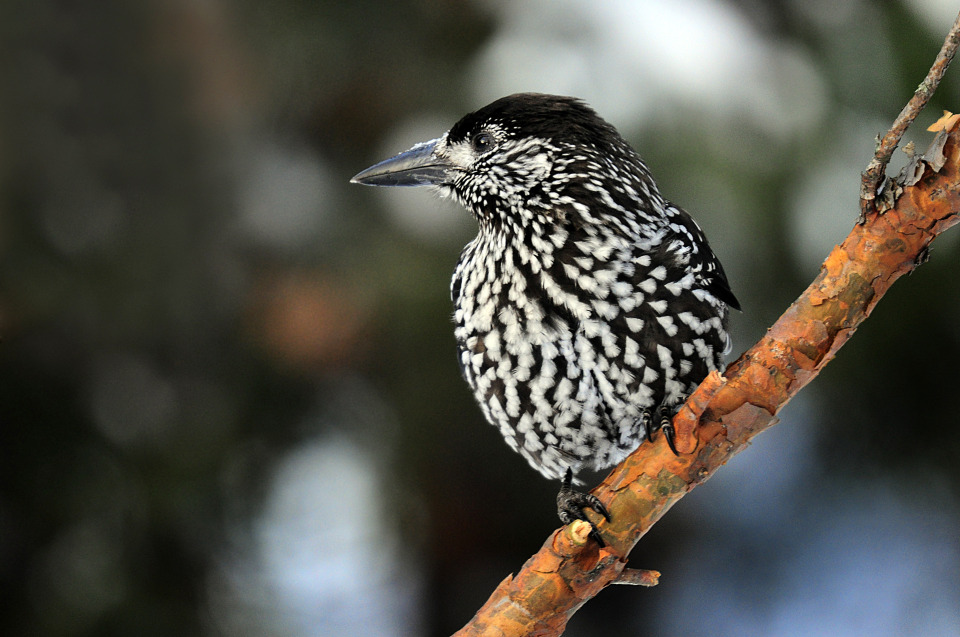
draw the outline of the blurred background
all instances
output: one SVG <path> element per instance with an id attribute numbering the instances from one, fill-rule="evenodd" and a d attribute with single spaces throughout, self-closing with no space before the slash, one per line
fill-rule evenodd
<path id="1" fill-rule="evenodd" d="M 945 0 L 695 0 L 429 1 L 235 0 L 5 0 L 0 11 L 0 632 L 8 636 L 214 635 L 233 636 L 446 635 L 461 627 L 507 574 L 517 570 L 555 527 L 555 485 L 539 477 L 484 423 L 456 369 L 448 285 L 460 249 L 476 231 L 467 212 L 417 190 L 381 191 L 347 183 L 362 168 L 443 132 L 462 115 L 508 93 L 531 90 L 576 95 L 586 99 L 641 150 L 666 196 L 694 213 L 723 261 L 744 310 L 733 317 L 734 357 L 754 343 L 814 276 L 821 261 L 856 220 L 859 177 L 875 145 L 925 74 L 960 6 Z M 896 285 L 826 371 L 782 412 L 782 422 L 672 510 L 633 551 L 631 565 L 663 571 L 658 588 L 609 588 L 572 618 L 567 635 L 960 635 L 960 416 L 955 404 L 960 353 L 960 231 L 936 241 L 930 262 Z M 942 108 L 960 110 L 960 69 L 954 67 L 909 136 L 923 150 Z"/>

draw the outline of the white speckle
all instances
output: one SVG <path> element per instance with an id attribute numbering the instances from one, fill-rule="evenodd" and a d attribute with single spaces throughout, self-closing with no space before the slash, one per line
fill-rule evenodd
<path id="1" fill-rule="evenodd" d="M 615 270 L 611 269 L 603 269 L 592 272 L 592 276 L 596 279 L 597 283 L 606 288 L 612 285 L 616 280 L 617 274 Z"/>
<path id="2" fill-rule="evenodd" d="M 711 360 L 712 356 L 712 347 L 707 344 L 703 339 L 698 338 L 693 340 L 693 344 L 696 349 L 698 356 L 706 360 Z"/>
<path id="3" fill-rule="evenodd" d="M 652 301 L 648 302 L 648 306 L 652 308 L 656 312 L 659 314 L 663 314 L 666 310 L 668 306 L 667 300 L 660 300 L 658 301 Z"/>
<path id="4" fill-rule="evenodd" d="M 673 364 L 673 359 L 672 352 L 666 347 L 660 344 L 658 344 L 656 348 L 658 356 L 660 360 L 662 369 L 666 371 L 667 376 L 670 377 Z"/>
<path id="5" fill-rule="evenodd" d="M 521 369 L 526 371 L 526 378 L 529 378 L 529 372 L 535 363 L 535 360 L 532 354 L 525 352 L 518 357 L 517 362 L 517 366 Z"/>
<path id="6" fill-rule="evenodd" d="M 521 405 L 517 388 L 515 382 L 510 384 L 506 384 L 504 393 L 507 403 L 505 412 L 512 418 L 516 418 L 520 416 Z"/>
<path id="7" fill-rule="evenodd" d="M 616 297 L 626 297 L 630 296 L 633 290 L 633 286 L 629 283 L 625 281 L 615 281 L 610 284 L 610 289 Z"/>
<path id="8" fill-rule="evenodd" d="M 483 345 L 493 358 L 494 357 L 499 358 L 500 346 L 499 332 L 495 331 L 490 331 L 483 340 Z M 476 336 L 472 340 L 476 341 Z"/>
<path id="9" fill-rule="evenodd" d="M 678 333 L 678 329 L 674 322 L 673 318 L 669 316 L 661 316 L 656 319 L 660 325 L 664 328 L 664 330 L 668 336 L 673 337 Z"/>
<path id="10" fill-rule="evenodd" d="M 599 287 L 596 278 L 589 274 L 585 274 L 580 276 L 576 279 L 578 286 L 586 292 L 595 294 L 599 292 Z"/>
<path id="11" fill-rule="evenodd" d="M 615 318 L 619 313 L 618 307 L 605 301 L 599 300 L 593 302 L 592 305 L 597 314 L 604 319 L 611 320 Z"/>
<path id="12" fill-rule="evenodd" d="M 536 433 L 531 431 L 526 434 L 524 438 L 524 448 L 531 452 L 537 452 L 543 449 L 543 444 Z"/>
<path id="13" fill-rule="evenodd" d="M 638 369 L 644 366 L 645 362 L 644 358 L 639 355 L 639 345 L 634 339 L 627 337 L 624 341 L 624 363 L 630 367 Z"/>
<path id="14" fill-rule="evenodd" d="M 529 414 L 525 414 L 517 420 L 516 430 L 518 433 L 525 434 L 529 432 L 534 429 L 533 423 L 532 419 Z"/>

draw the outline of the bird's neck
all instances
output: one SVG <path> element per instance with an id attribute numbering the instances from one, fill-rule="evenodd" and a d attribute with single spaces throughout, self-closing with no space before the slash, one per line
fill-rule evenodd
<path id="1" fill-rule="evenodd" d="M 521 201 L 495 200 L 496 204 L 487 208 L 474 208 L 472 212 L 478 221 L 478 234 L 473 243 L 476 250 L 494 258 L 509 251 L 524 263 L 539 262 L 549 268 L 556 253 L 564 249 L 570 240 L 600 242 L 606 245 L 629 244 L 643 252 L 656 250 L 667 234 L 668 220 L 661 215 L 639 211 L 629 215 L 623 215 L 604 207 L 594 207 L 570 198 L 552 198 L 546 201 L 536 198 Z"/>

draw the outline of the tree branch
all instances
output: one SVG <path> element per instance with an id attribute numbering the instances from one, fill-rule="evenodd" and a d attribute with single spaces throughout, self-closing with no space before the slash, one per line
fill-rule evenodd
<path id="1" fill-rule="evenodd" d="M 875 211 L 875 201 L 879 186 L 889 162 L 905 131 L 925 106 L 936 90 L 960 43 L 960 16 L 959 14 L 945 40 L 943 45 L 927 75 L 916 90 L 913 96 L 902 110 L 887 133 L 878 140 L 874 156 L 861 176 L 860 201 L 860 215 L 857 222 L 863 224 L 867 215 Z"/>
<path id="2" fill-rule="evenodd" d="M 560 635 L 576 609 L 613 582 L 654 585 L 659 573 L 625 568 L 627 557 L 640 538 L 672 505 L 740 451 L 757 434 L 775 424 L 777 412 L 829 362 L 896 280 L 925 260 L 931 240 L 960 220 L 960 133 L 950 132 L 954 119 L 939 132 L 925 155 L 917 158 L 890 184 L 881 213 L 873 200 L 876 182 L 869 190 L 867 213 L 842 243 L 831 252 L 814 281 L 767 332 L 763 339 L 732 363 L 722 375 L 713 371 L 683 405 L 674 422 L 680 456 L 672 454 L 661 435 L 652 443 L 645 443 L 622 463 L 593 491 L 605 504 L 612 515 L 610 524 L 597 520 L 608 547 L 601 549 L 587 539 L 583 525 L 572 524 L 553 533 L 515 576 L 507 576 L 470 622 L 455 635 L 540 636 Z M 883 140 L 863 177 L 875 170 L 882 172 L 906 126 L 934 90 L 960 40 L 960 16 L 945 45 L 926 80 Z"/>

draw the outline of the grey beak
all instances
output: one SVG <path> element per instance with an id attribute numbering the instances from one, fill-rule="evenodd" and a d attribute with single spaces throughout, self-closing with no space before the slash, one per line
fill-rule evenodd
<path id="1" fill-rule="evenodd" d="M 412 186 L 439 185 L 451 182 L 453 169 L 452 164 L 434 155 L 437 139 L 421 143 L 406 151 L 364 170 L 353 177 L 351 183 L 376 186 Z"/>

